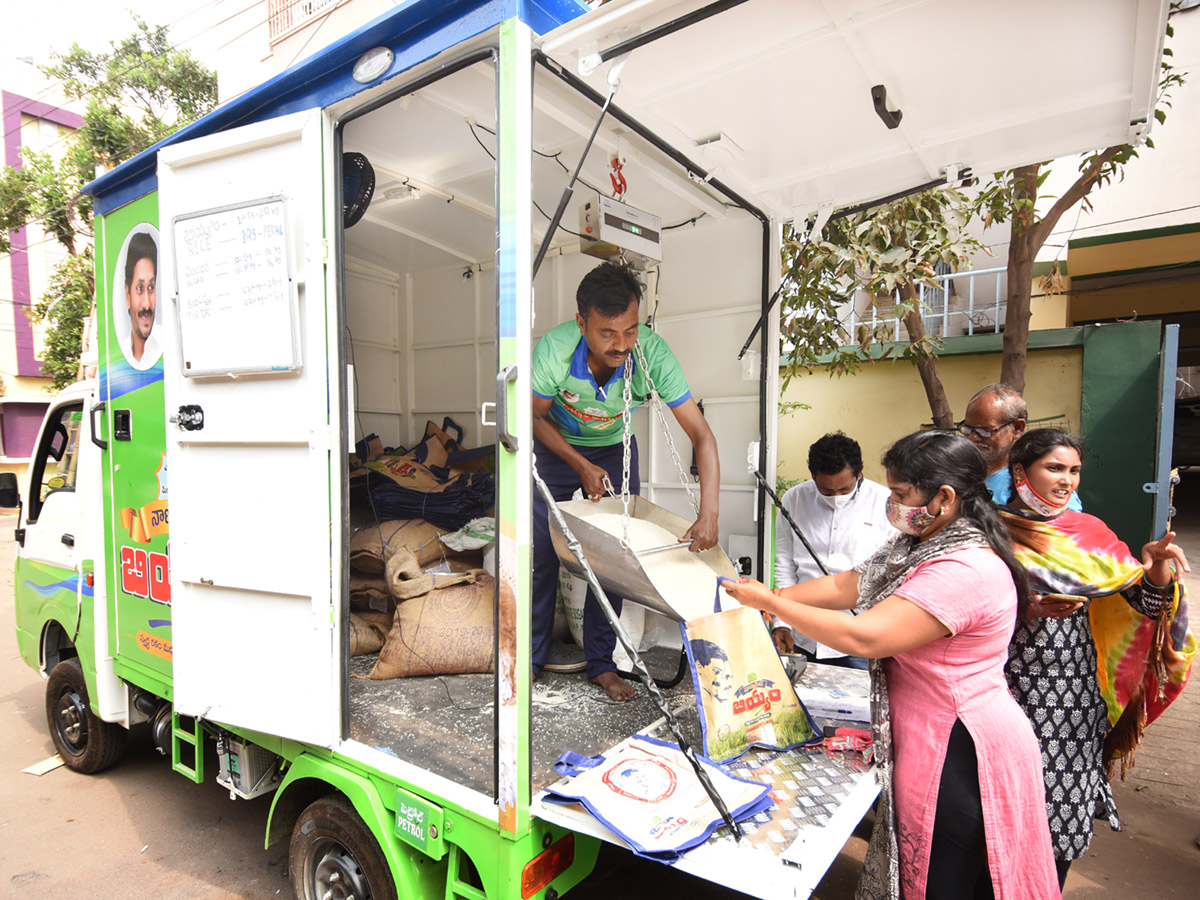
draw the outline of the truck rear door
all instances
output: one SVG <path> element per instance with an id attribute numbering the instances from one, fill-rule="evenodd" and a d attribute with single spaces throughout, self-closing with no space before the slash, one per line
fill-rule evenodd
<path id="1" fill-rule="evenodd" d="M 734 4 L 691 0 L 614 0 L 540 38 L 541 63 L 558 79 L 600 106 L 609 97 L 607 113 L 685 166 L 694 184 L 722 185 L 752 205 L 771 223 L 772 244 L 763 255 L 764 406 L 775 410 L 779 312 L 768 315 L 765 301 L 778 282 L 779 223 L 805 220 L 947 182 L 1068 155 L 1142 140 L 1152 121 L 1168 5 L 1160 0 L 1068 0 L 1052 4 L 955 2 L 951 0 L 753 0 Z M 873 799 L 873 773 L 828 771 L 830 755 L 795 752 L 744 758 L 755 768 L 737 773 L 772 785 L 778 805 L 750 826 L 751 838 L 736 845 L 722 828 L 706 844 L 689 852 L 675 867 L 757 897 L 807 898 Z M 578 808 L 553 805 L 538 794 L 532 805 L 536 816 L 619 844 L 616 835 Z M 708 329 L 703 340 L 681 341 L 705 356 L 684 361 L 689 373 L 706 359 L 734 358 L 748 331 Z M 1056 35 L 1054 51 L 1031 65 L 1011 65 L 1013 47 L 1026 46 L 1030 27 Z M 761 420 L 764 472 L 775 470 L 775 415 Z"/>
<path id="2" fill-rule="evenodd" d="M 170 146 L 159 152 L 161 259 L 159 281 L 170 339 L 164 349 L 164 397 L 169 422 L 166 441 L 171 483 L 171 583 L 173 606 L 175 703 L 178 712 L 330 747 L 340 721 L 332 558 L 340 539 L 340 488 L 333 464 L 336 390 L 330 391 L 329 348 L 339 333 L 326 308 L 326 198 L 323 193 L 322 162 L 328 152 L 328 128 L 321 110 L 310 110 Z"/>

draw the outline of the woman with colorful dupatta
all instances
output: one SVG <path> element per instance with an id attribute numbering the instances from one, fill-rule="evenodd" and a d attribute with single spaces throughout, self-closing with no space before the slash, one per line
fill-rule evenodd
<path id="1" fill-rule="evenodd" d="M 771 613 L 820 642 L 846 654 L 870 658 L 873 731 L 881 794 L 873 833 L 857 894 L 858 900 L 965 900 L 994 897 L 1003 900 L 1059 900 L 1045 811 L 1040 752 L 1032 727 L 1004 683 L 1003 666 L 1027 580 L 985 486 L 986 466 L 978 449 L 964 437 L 940 432 L 920 432 L 898 440 L 883 458 L 890 492 L 886 517 L 901 532 L 856 569 L 773 591 L 758 582 L 725 583 L 726 591 L 744 604 Z M 856 608 L 861 613 L 850 618 L 838 610 Z"/>
<path id="2" fill-rule="evenodd" d="M 1016 557 L 1028 571 L 1032 591 L 1009 649 L 1006 675 L 1012 692 L 1032 722 L 1042 748 L 1047 810 L 1061 888 L 1071 862 L 1088 851 L 1095 818 L 1107 818 L 1114 831 L 1120 827 L 1106 765 L 1115 754 L 1127 763 L 1145 727 L 1182 690 L 1197 643 L 1188 630 L 1178 573 L 1190 571 L 1184 553 L 1171 542 L 1174 532 L 1143 546 L 1141 563 L 1099 518 L 1066 507 L 1080 480 L 1082 444 L 1059 429 L 1039 429 L 1026 433 L 1012 448 L 1009 461 L 1015 488 L 1014 502 L 999 511 L 1013 538 Z"/>

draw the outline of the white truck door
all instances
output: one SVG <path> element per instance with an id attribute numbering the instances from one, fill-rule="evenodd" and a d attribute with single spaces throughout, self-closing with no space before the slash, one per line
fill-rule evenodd
<path id="1" fill-rule="evenodd" d="M 308 110 L 167 147 L 159 152 L 160 255 L 159 294 L 170 338 L 163 350 L 169 472 L 175 704 L 180 713 L 329 747 L 340 721 L 332 558 L 340 558 L 340 491 L 334 464 L 337 388 L 330 378 L 329 347 L 339 332 L 326 303 L 326 198 L 321 160 L 330 156 L 329 131 L 321 110 Z"/>

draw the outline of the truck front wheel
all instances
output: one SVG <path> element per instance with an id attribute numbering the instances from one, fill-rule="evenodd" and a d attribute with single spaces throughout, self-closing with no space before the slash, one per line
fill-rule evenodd
<path id="1" fill-rule="evenodd" d="M 102 721 L 93 714 L 90 707 L 84 675 L 78 659 L 70 658 L 58 663 L 51 672 L 47 683 L 46 710 L 48 725 L 56 749 L 68 767 L 76 771 L 87 774 L 98 772 L 114 764 L 123 753 L 126 731 L 120 725 Z"/>
<path id="2" fill-rule="evenodd" d="M 296 900 L 397 900 L 396 888 L 386 860 L 375 838 L 361 818 L 345 798 L 330 796 L 315 801 L 301 813 L 294 828 L 289 848 L 289 866 Z"/>

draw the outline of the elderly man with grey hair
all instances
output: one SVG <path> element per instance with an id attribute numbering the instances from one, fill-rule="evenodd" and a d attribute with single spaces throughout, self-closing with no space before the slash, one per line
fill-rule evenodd
<path id="1" fill-rule="evenodd" d="M 964 418 L 959 426 L 960 432 L 975 444 L 984 457 L 988 472 L 986 482 L 995 503 L 1002 506 L 1012 500 L 1013 484 L 1009 464 L 1009 454 L 1012 447 L 1025 431 L 1027 422 L 1027 403 L 1019 392 L 1007 384 L 993 383 L 979 390 L 968 403 Z M 1082 511 L 1082 506 L 1077 494 L 1073 493 L 1067 508 Z"/>

